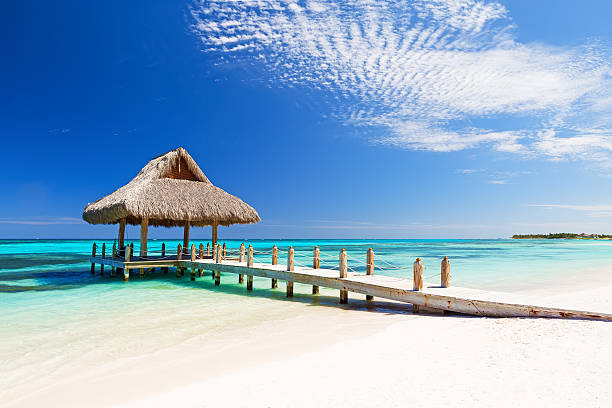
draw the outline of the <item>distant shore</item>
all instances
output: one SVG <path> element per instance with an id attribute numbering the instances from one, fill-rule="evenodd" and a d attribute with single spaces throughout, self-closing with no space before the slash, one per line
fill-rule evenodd
<path id="1" fill-rule="evenodd" d="M 570 239 L 593 240 L 597 239 L 608 240 L 612 239 L 612 235 L 599 234 L 573 233 L 551 233 L 547 234 L 516 234 L 511 237 L 513 239 Z"/>

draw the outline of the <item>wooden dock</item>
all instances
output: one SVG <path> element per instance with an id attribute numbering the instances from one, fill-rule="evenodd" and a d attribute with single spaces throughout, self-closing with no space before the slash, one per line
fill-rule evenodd
<path id="1" fill-rule="evenodd" d="M 339 255 L 338 269 L 319 268 L 318 247 L 314 250 L 313 267 L 295 266 L 293 248 L 289 249 L 286 263 L 278 264 L 278 256 L 275 245 L 272 255 L 272 264 L 253 262 L 253 249 L 249 246 L 247 256 L 242 245 L 239 256 L 229 259 L 223 257 L 224 250 L 219 246 L 208 258 L 203 255 L 202 245 L 197 255 L 193 244 L 190 253 L 184 254 L 179 245 L 178 255 L 161 259 L 152 258 L 148 259 L 130 258 L 128 253 L 125 258 L 97 256 L 94 248 L 90 260 L 93 272 L 95 264 L 105 265 L 123 272 L 125 280 L 129 280 L 129 271 L 135 269 L 140 270 L 142 276 L 147 269 L 156 268 L 176 268 L 178 276 L 182 276 L 185 270 L 189 270 L 193 281 L 204 270 L 212 271 L 216 284 L 220 284 L 220 273 L 231 273 L 239 275 L 239 282 L 243 283 L 243 277 L 247 276 L 247 290 L 252 290 L 254 276 L 271 279 L 270 289 L 277 287 L 277 281 L 286 281 L 287 297 L 293 296 L 293 283 L 297 282 L 313 286 L 313 295 L 317 295 L 319 286 L 340 290 L 340 303 L 347 303 L 349 292 L 364 294 L 369 302 L 375 298 L 382 298 L 412 304 L 414 312 L 425 311 L 436 311 L 451 312 L 479 316 L 502 317 L 535 317 L 592 319 L 612 321 L 612 314 L 559 308 L 533 304 L 529 299 L 519 294 L 503 293 L 457 287 L 449 287 L 450 265 L 448 259 L 443 260 L 441 266 L 441 284 L 433 284 L 423 281 L 422 273 L 423 267 L 419 258 L 414 264 L 413 279 L 400 278 L 374 274 L 374 253 L 368 252 L 366 274 L 348 271 L 346 253 L 342 250 Z"/>

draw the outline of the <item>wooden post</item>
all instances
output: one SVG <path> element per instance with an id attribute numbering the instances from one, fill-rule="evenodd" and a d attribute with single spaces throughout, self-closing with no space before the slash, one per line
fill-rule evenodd
<path id="1" fill-rule="evenodd" d="M 253 265 L 253 248 L 250 244 L 248 248 L 247 267 L 252 267 Z M 249 274 L 248 276 L 247 274 L 247 290 L 250 291 L 253 289 L 253 275 Z"/>
<path id="2" fill-rule="evenodd" d="M 218 223 L 216 222 L 214 222 L 212 226 L 212 247 L 213 251 L 216 251 L 218 234 Z"/>
<path id="3" fill-rule="evenodd" d="M 372 276 L 374 275 L 374 253 L 372 249 L 373 248 L 369 248 L 367 252 L 366 261 L 366 274 Z M 369 301 L 373 300 L 373 296 L 371 295 L 366 295 L 366 300 Z"/>
<path id="4" fill-rule="evenodd" d="M 182 260 L 182 245 L 180 244 L 178 244 L 177 249 L 177 259 L 178 261 Z M 178 278 L 183 276 L 183 272 L 182 267 L 178 266 L 177 267 L 176 277 Z"/>
<path id="5" fill-rule="evenodd" d="M 191 262 L 194 262 L 196 259 L 196 249 L 195 244 L 191 244 L 190 258 Z M 196 277 L 196 268 L 192 267 L 191 269 L 191 273 L 190 275 L 191 281 L 195 281 Z"/>
<path id="6" fill-rule="evenodd" d="M 442 261 L 441 264 L 441 287 L 446 288 L 450 287 L 450 263 L 449 258 L 445 256 Z"/>
<path id="7" fill-rule="evenodd" d="M 162 243 L 161 250 L 161 256 L 163 259 L 166 255 L 166 250 L 165 243 Z M 168 267 L 166 266 L 167 267 L 162 267 L 162 271 L 166 274 L 168 273 Z"/>
<path id="8" fill-rule="evenodd" d="M 104 260 L 105 256 L 105 251 L 106 247 L 104 242 L 102 245 L 102 257 Z M 104 265 L 103 262 L 100 266 L 100 270 L 102 277 L 104 273 Z"/>
<path id="9" fill-rule="evenodd" d="M 318 246 L 315 246 L 313 253 L 313 269 L 319 269 L 320 267 L 320 250 Z M 319 294 L 319 286 L 315 285 L 313 285 L 312 290 L 312 294 Z"/>
<path id="10" fill-rule="evenodd" d="M 131 258 L 131 247 L 129 246 L 128 245 L 125 249 L 125 262 L 130 262 Z M 124 281 L 129 281 L 129 270 L 126 266 L 124 269 Z"/>
<path id="11" fill-rule="evenodd" d="M 204 248 L 202 243 L 200 243 L 199 248 L 199 259 L 204 259 Z M 199 277 L 203 277 L 203 270 L 201 267 L 198 271 Z"/>
<path id="12" fill-rule="evenodd" d="M 339 278 L 347 278 L 347 254 L 345 250 L 346 249 L 342 249 L 339 254 Z M 348 303 L 348 291 L 344 290 L 340 290 L 340 304 L 344 304 Z"/>
<path id="13" fill-rule="evenodd" d="M 245 247 L 244 243 L 241 243 L 240 249 L 239 252 L 239 262 L 241 262 L 241 263 L 245 261 Z"/>
<path id="14" fill-rule="evenodd" d="M 210 256 L 210 243 L 207 242 L 206 251 L 206 256 Z"/>
<path id="15" fill-rule="evenodd" d="M 124 218 L 120 220 L 118 238 L 119 254 L 125 256 L 124 239 L 126 223 L 126 219 Z"/>
<path id="16" fill-rule="evenodd" d="M 288 251 L 287 266 L 287 271 L 294 271 L 294 248 L 291 246 Z M 287 281 L 286 296 L 288 297 L 292 297 L 293 295 L 293 289 L 294 285 L 292 281 Z"/>
<path id="17" fill-rule="evenodd" d="M 113 243 L 112 254 L 112 259 L 114 260 L 116 259 L 117 251 L 117 247 L 116 243 Z M 112 266 L 111 269 L 111 277 L 114 277 L 115 275 L 115 270 L 116 270 L 115 266 Z"/>
<path id="18" fill-rule="evenodd" d="M 190 223 L 189 221 L 185 221 L 184 230 L 183 249 L 186 253 L 187 253 L 189 246 L 189 237 L 190 227 Z"/>
<path id="19" fill-rule="evenodd" d="M 222 248 L 220 244 L 217 244 L 216 251 L 216 262 L 218 263 L 222 263 Z M 215 286 L 221 285 L 220 284 L 220 271 L 216 271 L 215 276 Z"/>
<path id="20" fill-rule="evenodd" d="M 97 246 L 96 243 L 93 243 L 92 248 L 92 257 L 93 259 L 96 255 L 96 250 Z M 91 273 L 92 275 L 95 274 L 95 264 L 93 261 L 91 264 Z"/>
<path id="21" fill-rule="evenodd" d="M 413 290 L 418 291 L 422 290 L 423 283 L 422 279 L 423 265 L 421 258 L 417 258 L 413 265 Z M 413 312 L 418 314 L 419 310 L 419 306 L 413 304 Z"/>
<path id="22" fill-rule="evenodd" d="M 141 221 L 140 232 L 140 257 L 146 257 L 147 255 L 147 246 L 148 224 L 148 219 L 144 217 Z"/>
<path id="23" fill-rule="evenodd" d="M 272 258 L 271 262 L 273 266 L 278 264 L 278 249 L 276 245 L 273 245 L 272 254 Z M 277 279 L 273 278 L 271 280 L 271 288 L 274 289 L 278 287 Z"/>
<path id="24" fill-rule="evenodd" d="M 226 243 L 223 243 L 222 250 L 222 256 L 224 260 L 226 257 Z"/>

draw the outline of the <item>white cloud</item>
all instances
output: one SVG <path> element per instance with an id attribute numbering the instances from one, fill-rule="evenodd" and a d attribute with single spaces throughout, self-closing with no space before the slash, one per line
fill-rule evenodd
<path id="1" fill-rule="evenodd" d="M 0 218 L 0 224 L 7 224 L 30 225 L 63 225 L 82 224 L 86 223 L 82 219 L 78 218 L 70 217 L 30 217 L 28 218 Z"/>
<path id="2" fill-rule="evenodd" d="M 193 5 L 194 31 L 200 36 L 204 51 L 218 55 L 220 63 L 250 64 L 256 75 L 274 86 L 301 86 L 323 91 L 330 96 L 330 109 L 336 117 L 356 126 L 378 126 L 388 131 L 375 142 L 410 149 L 448 152 L 486 146 L 494 151 L 544 156 L 555 160 L 569 158 L 605 160 L 612 150 L 612 116 L 609 109 L 612 99 L 612 72 L 609 52 L 603 45 L 565 48 L 517 42 L 512 34 L 513 24 L 506 9 L 500 3 L 475 0 L 438 0 L 396 1 L 387 0 L 308 1 L 259 0 L 255 1 L 199 1 Z M 537 123 L 524 128 L 513 129 L 467 125 L 474 119 L 512 119 L 534 117 Z"/>

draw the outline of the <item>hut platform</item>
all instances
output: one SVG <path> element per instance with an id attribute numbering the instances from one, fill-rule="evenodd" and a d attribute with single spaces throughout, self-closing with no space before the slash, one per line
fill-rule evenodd
<path id="1" fill-rule="evenodd" d="M 145 259 L 133 258 L 128 262 L 124 260 L 91 256 L 90 262 L 122 269 L 127 281 L 130 269 L 169 268 L 213 271 L 247 276 L 247 289 L 252 288 L 252 276 L 272 279 L 274 288 L 277 280 L 287 282 L 287 297 L 293 296 L 293 282 L 313 285 L 313 293 L 318 293 L 318 287 L 324 287 L 340 290 L 340 303 L 348 302 L 348 292 L 364 294 L 370 302 L 375 297 L 413 304 L 413 311 L 436 312 L 451 312 L 470 315 L 496 317 L 534 317 L 591 319 L 612 321 L 612 314 L 559 308 L 535 304 L 532 297 L 520 294 L 495 292 L 461 287 L 444 287 L 440 285 L 424 282 L 421 289 L 415 289 L 415 280 L 379 275 L 346 272 L 342 278 L 337 269 L 314 268 L 261 263 L 226 259 L 217 262 L 213 259 L 180 259 L 176 257 L 157 259 L 153 257 Z"/>

